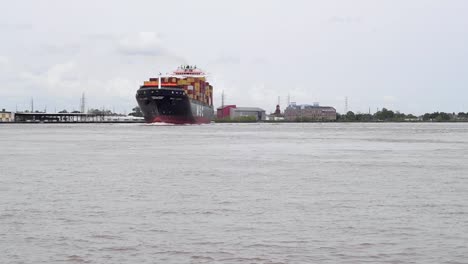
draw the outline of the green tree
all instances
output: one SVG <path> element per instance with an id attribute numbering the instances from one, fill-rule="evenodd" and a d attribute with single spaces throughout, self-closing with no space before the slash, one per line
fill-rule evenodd
<path id="1" fill-rule="evenodd" d="M 428 113 L 425 113 L 423 116 L 423 121 L 428 121 L 432 120 L 432 115 Z"/>
<path id="2" fill-rule="evenodd" d="M 433 113 L 427 113 L 423 115 L 423 120 L 426 121 L 433 121 L 440 122 L 449 121 L 452 119 L 452 115 L 444 112 L 435 112 Z"/>
<path id="3" fill-rule="evenodd" d="M 450 114 L 442 112 L 436 117 L 436 121 L 447 121 L 451 120 L 451 118 Z"/>
<path id="4" fill-rule="evenodd" d="M 355 121 L 356 119 L 356 117 L 354 113 L 355 112 L 349 111 L 346 113 L 346 120 L 349 121 Z"/>
<path id="5" fill-rule="evenodd" d="M 140 117 L 143 117 L 143 115 L 139 106 L 137 106 L 133 108 L 132 111 L 134 111 L 128 114 L 130 116 Z"/>
<path id="6" fill-rule="evenodd" d="M 336 120 L 338 121 L 342 120 L 343 117 L 344 116 L 339 113 L 336 113 Z"/>
<path id="7" fill-rule="evenodd" d="M 89 115 L 90 114 L 98 115 L 102 115 L 103 113 L 104 112 L 98 109 L 92 109 L 94 108 L 88 110 Z"/>
<path id="8" fill-rule="evenodd" d="M 355 115 L 356 122 L 357 121 L 365 122 L 372 121 L 372 115 L 368 114 L 359 114 L 359 113 Z"/>
<path id="9" fill-rule="evenodd" d="M 394 113 L 394 115 L 393 119 L 397 121 L 401 121 L 405 120 L 406 116 L 404 113 L 401 113 L 397 111 L 397 112 Z"/>

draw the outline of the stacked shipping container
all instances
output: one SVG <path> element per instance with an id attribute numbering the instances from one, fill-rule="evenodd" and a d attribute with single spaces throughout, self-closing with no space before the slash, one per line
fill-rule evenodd
<path id="1" fill-rule="evenodd" d="M 204 77 L 190 77 L 186 78 L 168 77 L 162 77 L 161 80 L 161 87 L 171 87 L 183 89 L 187 95 L 190 99 L 198 101 L 209 106 L 213 106 L 213 86 L 208 83 Z M 149 81 L 145 81 L 143 87 L 158 87 L 158 78 L 150 78 Z"/>

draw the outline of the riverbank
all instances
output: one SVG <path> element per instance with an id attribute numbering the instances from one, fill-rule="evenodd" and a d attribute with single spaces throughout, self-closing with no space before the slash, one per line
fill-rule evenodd
<path id="1" fill-rule="evenodd" d="M 436 120 L 430 121 L 419 120 L 409 121 L 399 121 L 395 120 L 389 121 L 286 121 L 282 120 L 282 121 L 267 120 L 261 121 L 238 121 L 234 120 L 226 121 L 228 120 L 224 120 L 220 121 L 212 121 L 215 123 L 293 123 L 291 124 L 298 123 L 468 123 L 468 120 L 448 120 L 434 121 Z"/>
<path id="2" fill-rule="evenodd" d="M 146 123 L 143 121 L 88 121 L 84 122 L 0 122 L 0 125 L 5 124 L 5 125 L 10 124 L 120 124 L 139 123 Z"/>

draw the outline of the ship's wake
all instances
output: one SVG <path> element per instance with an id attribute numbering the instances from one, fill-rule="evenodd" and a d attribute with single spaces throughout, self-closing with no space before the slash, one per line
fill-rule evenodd
<path id="1" fill-rule="evenodd" d="M 179 124 L 176 124 L 170 123 L 160 122 L 156 122 L 154 123 L 146 123 L 142 125 L 147 126 L 175 126 Z"/>

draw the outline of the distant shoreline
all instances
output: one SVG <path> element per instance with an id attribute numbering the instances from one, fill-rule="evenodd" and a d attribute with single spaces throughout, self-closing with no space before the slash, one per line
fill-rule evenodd
<path id="1" fill-rule="evenodd" d="M 232 121 L 214 121 L 214 123 L 468 123 L 468 120 L 452 120 L 434 121 L 436 120 L 430 121 L 417 120 L 411 121 L 396 121 L 398 120 L 390 121 L 337 121 L 274 121 L 270 120 L 258 121 L 234 121 L 230 120 Z"/>
<path id="2" fill-rule="evenodd" d="M 120 124 L 139 123 L 146 123 L 143 121 L 100 121 L 92 122 L 94 121 L 91 121 L 87 122 L 0 122 L 0 125 L 5 124 L 41 124 L 39 125 L 46 124 Z"/>
<path id="3" fill-rule="evenodd" d="M 468 123 L 468 120 L 460 120 L 456 121 L 259 121 L 255 122 L 249 121 L 214 121 L 211 123 L 224 124 L 222 123 L 231 124 L 242 124 L 255 123 L 259 124 L 263 123 L 274 124 L 290 124 L 313 123 L 328 124 L 332 124 L 341 123 L 339 124 L 366 123 L 378 124 L 385 123 L 412 123 L 410 124 L 419 123 Z M 103 124 L 144 124 L 147 122 L 141 121 L 105 121 L 93 122 L 88 122 L 0 122 L 0 125 L 17 124 L 43 125 L 48 124 Z"/>

